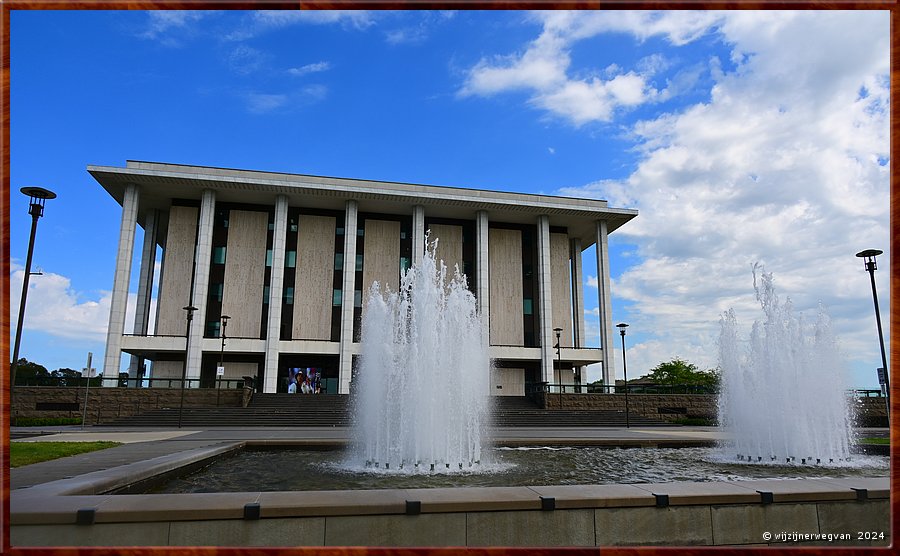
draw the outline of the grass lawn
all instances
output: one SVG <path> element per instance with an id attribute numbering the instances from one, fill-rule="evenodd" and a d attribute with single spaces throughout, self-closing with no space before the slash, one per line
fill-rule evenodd
<path id="1" fill-rule="evenodd" d="M 117 442 L 103 441 L 96 442 L 10 442 L 10 466 L 13 468 L 36 463 L 113 447 L 122 444 Z"/>
<path id="2" fill-rule="evenodd" d="M 885 445 L 889 445 L 889 438 L 883 438 L 869 437 L 867 438 L 860 438 L 858 441 L 859 444 L 868 444 Z"/>

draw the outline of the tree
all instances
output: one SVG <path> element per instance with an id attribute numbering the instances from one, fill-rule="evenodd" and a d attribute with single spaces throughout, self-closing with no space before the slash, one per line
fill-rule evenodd
<path id="1" fill-rule="evenodd" d="M 24 358 L 19 358 L 16 373 L 16 385 L 37 384 L 45 383 L 51 376 L 48 370 L 43 366 L 37 363 L 31 362 Z"/>
<path id="2" fill-rule="evenodd" d="M 68 368 L 61 368 L 51 372 L 51 376 L 57 379 L 57 384 L 60 386 L 78 386 L 81 380 L 81 372 Z"/>
<path id="3" fill-rule="evenodd" d="M 719 374 L 717 369 L 709 369 L 705 371 L 698 370 L 698 366 L 691 364 L 677 357 L 671 361 L 659 363 L 651 372 L 643 377 L 654 381 L 659 384 L 668 385 L 685 385 L 711 387 L 716 387 L 719 383 Z"/>

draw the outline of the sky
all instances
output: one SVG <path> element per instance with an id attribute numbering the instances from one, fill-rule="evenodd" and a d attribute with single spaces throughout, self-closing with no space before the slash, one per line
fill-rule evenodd
<path id="1" fill-rule="evenodd" d="M 85 172 L 88 165 L 124 166 L 127 159 L 606 199 L 611 207 L 638 209 L 639 216 L 609 236 L 613 321 L 628 323 L 628 378 L 643 375 L 659 363 L 680 357 L 703 369 L 717 367 L 721 315 L 730 308 L 745 331 L 762 313 L 753 290 L 753 264 L 773 275 L 777 294 L 813 321 L 820 303 L 830 315 L 852 387 L 877 387 L 875 368 L 881 366 L 869 276 L 855 253 L 869 247 L 883 250 L 876 278 L 885 334 L 889 338 L 889 11 L 670 11 L 496 11 L 11 11 L 10 200 L 10 322 L 16 324 L 31 220 L 21 186 L 41 186 L 57 192 L 39 223 L 29 294 L 20 356 L 53 368 L 83 368 L 89 350 L 102 363 L 122 208 Z M 596 266 L 593 247 L 583 257 L 588 345 L 598 346 Z M 138 231 L 126 333 L 132 324 L 141 237 Z M 619 378 L 622 364 L 617 336 L 614 357 Z M 589 369 L 588 380 L 600 378 L 599 368 Z"/>

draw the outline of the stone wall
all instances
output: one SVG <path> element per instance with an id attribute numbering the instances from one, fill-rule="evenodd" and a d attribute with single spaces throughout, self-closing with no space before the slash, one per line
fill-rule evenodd
<path id="1" fill-rule="evenodd" d="M 127 417 L 156 409 L 178 407 L 181 401 L 181 389 L 143 388 L 92 388 L 87 395 L 87 425 L 107 423 L 121 417 Z M 57 387 L 19 387 L 14 388 L 11 398 L 11 425 L 15 427 L 17 418 L 66 418 L 81 417 L 84 410 L 85 388 Z M 250 397 L 250 390 L 246 388 L 233 389 L 187 389 L 184 393 L 184 407 L 237 407 L 246 406 Z"/>
<path id="2" fill-rule="evenodd" d="M 717 396 L 705 394 L 633 394 L 628 395 L 629 412 L 646 417 L 664 421 L 671 421 L 687 418 L 698 418 L 715 420 L 717 416 Z M 625 394 L 572 394 L 538 393 L 534 398 L 540 407 L 548 409 L 625 411 Z M 853 409 L 856 415 L 856 425 L 861 426 L 887 427 L 887 412 L 884 398 L 872 397 L 855 398 Z"/>
<path id="3" fill-rule="evenodd" d="M 713 395 L 681 394 L 629 394 L 628 399 L 629 412 L 655 419 L 667 421 L 686 418 L 701 418 L 713 420 L 717 414 L 717 398 Z M 538 395 L 537 402 L 547 409 L 582 410 L 625 411 L 625 398 L 623 394 L 567 394 L 546 393 Z"/>

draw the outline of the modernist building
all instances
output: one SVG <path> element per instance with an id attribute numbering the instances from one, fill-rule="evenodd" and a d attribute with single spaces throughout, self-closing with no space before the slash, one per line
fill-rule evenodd
<path id="1" fill-rule="evenodd" d="M 605 201 L 375 181 L 130 161 L 123 167 L 88 166 L 88 171 L 123 208 L 103 376 L 118 378 L 122 351 L 131 355 L 131 377 L 148 362 L 151 378 L 180 378 L 187 355 L 187 377 L 197 386 L 214 385 L 220 356 L 220 315 L 227 315 L 224 379 L 256 376 L 263 392 L 286 392 L 288 368 L 317 368 L 329 392 L 349 393 L 354 359 L 359 352 L 359 329 L 364 294 L 375 279 L 397 290 L 401 272 L 423 256 L 426 231 L 439 240 L 437 254 L 451 270 L 457 264 L 475 293 L 495 364 L 490 382 L 492 394 L 523 395 L 527 382 L 573 383 L 584 365 L 612 361 L 612 332 L 607 235 L 635 217 L 638 211 L 610 208 Z M 585 348 L 582 252 L 596 242 L 601 348 Z M 134 334 L 123 334 L 137 225 L 144 228 L 143 256 L 140 263 Z M 161 246 L 162 256 L 154 330 L 148 328 L 156 253 Z M 613 364 L 603 364 L 605 383 L 613 383 Z M 187 305 L 196 307 L 187 340 Z M 561 328 L 559 361 L 554 329 Z"/>

